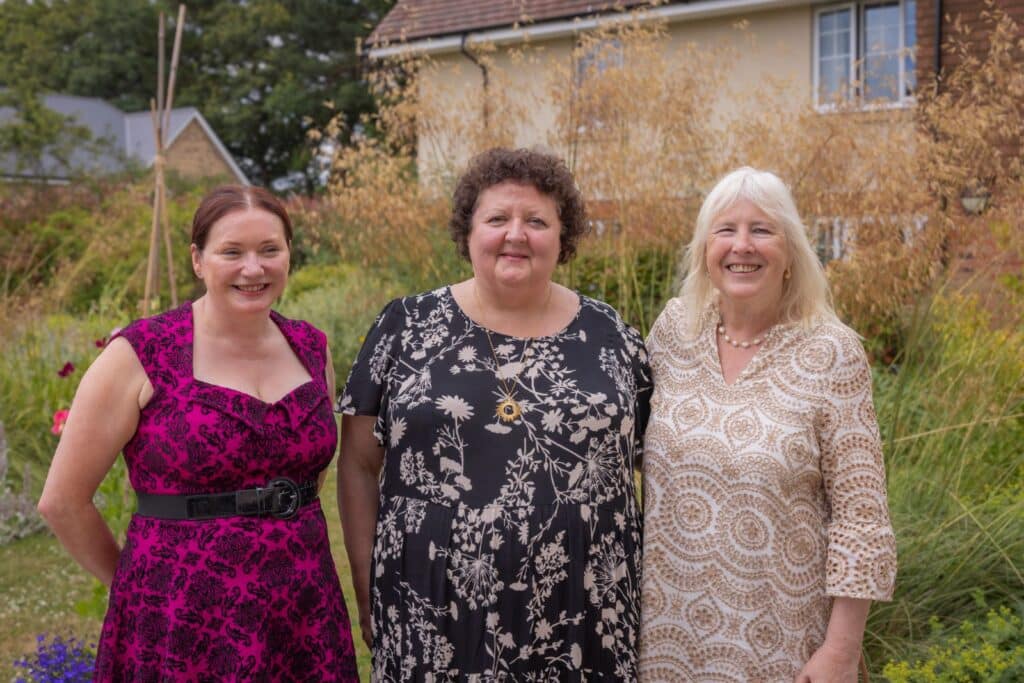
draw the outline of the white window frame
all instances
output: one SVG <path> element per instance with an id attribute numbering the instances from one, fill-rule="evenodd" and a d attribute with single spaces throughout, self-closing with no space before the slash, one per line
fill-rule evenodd
<path id="1" fill-rule="evenodd" d="M 822 5 L 814 9 L 812 34 L 813 46 L 812 82 L 814 107 L 821 112 L 830 112 L 840 110 L 833 101 L 822 102 L 820 89 L 821 69 L 820 40 L 820 16 L 825 13 L 846 10 L 850 12 L 851 23 L 849 72 L 851 76 L 849 87 L 850 97 L 845 101 L 860 110 L 871 110 L 905 108 L 912 106 L 915 101 L 913 94 L 906 94 L 907 86 L 905 63 L 906 45 L 906 0 L 895 0 L 899 8 L 900 26 L 899 36 L 900 44 L 899 81 L 897 85 L 899 96 L 894 100 L 887 101 L 883 100 L 867 101 L 863 100 L 864 78 L 863 70 L 866 49 L 865 44 L 866 38 L 862 26 L 865 9 L 873 5 L 889 4 L 894 0 L 855 0 L 850 2 Z"/>

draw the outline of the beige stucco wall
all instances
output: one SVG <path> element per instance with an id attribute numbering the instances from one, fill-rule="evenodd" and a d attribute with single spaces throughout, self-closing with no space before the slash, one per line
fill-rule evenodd
<path id="1" fill-rule="evenodd" d="M 234 180 L 234 176 L 230 168 L 198 122 L 194 120 L 187 125 L 166 151 L 167 167 L 186 177 L 212 177 L 221 176 Z"/>
<path id="2" fill-rule="evenodd" d="M 664 48 L 676 61 L 686 44 L 693 43 L 716 53 L 718 59 L 727 52 L 728 76 L 717 92 L 708 93 L 709 106 L 714 110 L 712 120 L 722 120 L 736 113 L 737 103 L 770 82 L 785 82 L 789 89 L 783 101 L 793 107 L 806 105 L 812 93 L 812 72 L 813 8 L 806 6 L 748 14 L 671 23 L 668 27 L 669 37 Z M 555 117 L 546 93 L 553 71 L 571 69 L 574 38 L 532 42 L 525 51 L 516 46 L 500 48 L 489 54 L 493 84 L 515 92 L 514 99 L 528 103 L 517 129 L 514 144 L 528 146 L 548 144 Z M 441 107 L 460 107 L 463 116 L 481 116 L 483 79 L 480 68 L 458 51 L 432 56 L 432 67 L 423 73 L 420 95 L 439 99 Z M 439 137 L 429 122 L 422 122 L 420 131 L 418 155 L 420 168 L 425 177 L 448 176 L 457 170 L 472 152 L 472 143 L 463 136 Z"/>

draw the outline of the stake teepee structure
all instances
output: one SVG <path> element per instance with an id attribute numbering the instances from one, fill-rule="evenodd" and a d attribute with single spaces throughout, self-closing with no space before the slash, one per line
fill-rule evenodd
<path id="1" fill-rule="evenodd" d="M 166 204 L 166 197 L 164 145 L 165 136 L 170 126 L 170 114 L 172 107 L 186 11 L 185 4 L 179 5 L 169 76 L 164 97 L 165 15 L 161 12 L 159 16 L 158 45 L 157 98 L 150 101 L 155 146 L 154 173 L 155 183 L 153 199 L 153 214 L 142 311 L 143 316 L 152 313 L 151 307 L 158 292 L 158 269 L 160 236 L 162 232 L 167 262 L 167 272 L 172 306 L 177 306 L 178 301 L 174 270 L 174 263 Z"/>

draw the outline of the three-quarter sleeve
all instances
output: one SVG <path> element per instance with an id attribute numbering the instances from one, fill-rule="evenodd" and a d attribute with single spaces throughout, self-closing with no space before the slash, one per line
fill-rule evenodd
<path id="1" fill-rule="evenodd" d="M 896 545 L 888 510 L 884 469 L 879 431 L 873 403 L 870 367 L 860 342 L 851 331 L 843 329 L 838 336 L 828 394 L 818 424 L 820 459 L 828 513 L 826 591 L 829 596 L 885 600 L 891 599 L 896 575 Z"/>
<path id="2" fill-rule="evenodd" d="M 405 317 L 401 299 L 395 299 L 385 306 L 367 333 L 363 344 L 352 367 L 343 390 L 335 406 L 336 412 L 346 415 L 377 416 L 373 434 L 384 446 L 387 436 L 387 418 L 389 399 L 389 380 L 394 371 L 400 347 L 402 329 Z"/>

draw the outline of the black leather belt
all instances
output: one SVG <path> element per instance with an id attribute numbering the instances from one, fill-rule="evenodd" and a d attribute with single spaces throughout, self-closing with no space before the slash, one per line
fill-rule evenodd
<path id="1" fill-rule="evenodd" d="M 234 516 L 267 515 L 280 519 L 288 519 L 296 515 L 300 507 L 318 498 L 316 481 L 306 482 L 300 485 L 288 478 L 282 477 L 270 481 L 267 486 L 224 493 L 188 495 L 168 495 L 137 493 L 138 504 L 137 515 L 176 520 L 200 520 Z"/>

